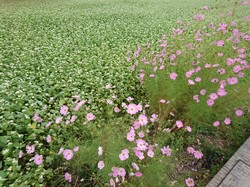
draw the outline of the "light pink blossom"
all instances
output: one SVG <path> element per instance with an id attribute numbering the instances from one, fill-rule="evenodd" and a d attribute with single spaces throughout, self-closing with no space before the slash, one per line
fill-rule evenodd
<path id="1" fill-rule="evenodd" d="M 220 122 L 218 121 L 216 121 L 212 124 L 216 127 L 218 127 L 220 124 Z"/>
<path id="2" fill-rule="evenodd" d="M 179 120 L 176 121 L 176 125 L 178 128 L 182 128 L 183 126 L 183 122 Z"/>
<path id="3" fill-rule="evenodd" d="M 67 160 L 71 160 L 74 154 L 72 150 L 68 149 L 67 149 L 63 151 L 64 158 Z"/>
<path id="4" fill-rule="evenodd" d="M 88 113 L 86 116 L 87 120 L 90 121 L 94 120 L 96 118 L 94 114 L 92 113 Z"/>
<path id="5" fill-rule="evenodd" d="M 189 187 L 193 187 L 195 184 L 193 179 L 191 178 L 187 178 L 185 181 L 187 186 Z"/>
<path id="6" fill-rule="evenodd" d="M 69 182 L 73 181 L 72 180 L 71 176 L 67 171 L 64 175 L 65 180 Z"/>
<path id="7" fill-rule="evenodd" d="M 122 150 L 122 151 L 119 155 L 120 160 L 123 161 L 129 158 L 129 150 L 127 149 L 126 149 Z"/>
<path id="8" fill-rule="evenodd" d="M 140 170 L 138 169 L 140 169 L 136 163 L 132 163 L 133 168 L 138 171 Z"/>
<path id="9" fill-rule="evenodd" d="M 98 163 L 98 167 L 101 171 L 105 166 L 104 161 L 99 161 Z"/>
<path id="10" fill-rule="evenodd" d="M 64 106 L 61 106 L 60 111 L 61 114 L 65 116 L 66 114 L 67 116 L 68 110 L 69 109 L 66 105 L 62 105 Z"/>
<path id="11" fill-rule="evenodd" d="M 34 163 L 37 165 L 41 165 L 43 162 L 43 156 L 41 155 L 36 154 L 34 158 Z"/>
<path id="12" fill-rule="evenodd" d="M 175 80 L 176 80 L 176 79 L 178 75 L 179 74 L 173 73 L 170 74 L 170 79 Z"/>
<path id="13" fill-rule="evenodd" d="M 172 151 L 169 146 L 165 147 L 165 146 L 162 148 L 161 149 L 162 154 L 169 156 L 171 156 L 172 152 Z"/>
<path id="14" fill-rule="evenodd" d="M 137 105 L 132 103 L 130 103 L 127 107 L 127 113 L 130 114 L 136 114 L 139 110 Z"/>

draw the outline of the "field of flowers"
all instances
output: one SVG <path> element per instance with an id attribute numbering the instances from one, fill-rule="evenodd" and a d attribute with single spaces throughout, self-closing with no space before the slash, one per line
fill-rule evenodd
<path id="1" fill-rule="evenodd" d="M 0 1 L 0 186 L 115 186 L 140 186 L 145 187 L 180 186 L 205 186 L 216 173 L 250 134 L 250 121 L 249 109 L 250 88 L 249 83 L 250 9 L 247 1 L 181 0 L 170 1 L 165 0 L 25 0 Z"/>

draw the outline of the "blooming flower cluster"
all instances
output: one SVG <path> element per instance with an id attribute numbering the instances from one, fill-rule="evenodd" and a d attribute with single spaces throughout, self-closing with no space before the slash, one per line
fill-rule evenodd
<path id="1" fill-rule="evenodd" d="M 187 152 L 191 154 L 197 159 L 201 159 L 203 156 L 202 152 L 200 151 L 195 150 L 193 147 L 188 147 L 187 150 Z"/>

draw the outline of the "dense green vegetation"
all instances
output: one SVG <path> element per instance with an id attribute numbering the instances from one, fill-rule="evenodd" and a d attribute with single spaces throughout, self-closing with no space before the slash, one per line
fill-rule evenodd
<path id="1" fill-rule="evenodd" d="M 198 52 L 205 55 L 201 59 L 220 63 L 217 56 L 212 56 L 210 52 L 224 52 L 223 61 L 228 57 L 234 58 L 237 53 L 229 43 L 223 50 L 209 46 L 209 41 L 225 39 L 231 35 L 217 35 L 191 54 L 185 51 L 185 44 L 193 42 L 196 31 L 213 20 L 217 28 L 218 23 L 235 21 L 241 32 L 249 33 L 249 22 L 245 16 L 250 14 L 249 7 L 233 1 L 218 2 L 206 0 L 202 1 L 192 0 L 62 0 L 0 0 L 0 151 L 0 186 L 70 186 L 100 186 L 108 184 L 112 167 L 124 167 L 127 172 L 124 186 L 160 186 L 167 185 L 180 186 L 185 185 L 185 178 L 193 177 L 197 186 L 204 186 L 246 138 L 250 134 L 247 107 L 249 72 L 244 70 L 245 76 L 237 88 L 242 94 L 238 95 L 233 94 L 233 89 L 228 92 L 240 103 L 230 102 L 232 111 L 239 104 L 244 107 L 244 117 L 234 126 L 225 126 L 216 131 L 212 123 L 216 120 L 224 121 L 225 116 L 224 105 L 218 106 L 211 117 L 211 110 L 203 108 L 202 113 L 195 103 L 187 101 L 187 97 L 192 95 L 194 90 L 198 92 L 201 87 L 190 90 L 182 78 L 177 86 L 172 84 L 171 80 L 165 80 L 165 76 L 174 71 L 180 74 L 188 70 L 189 66 L 178 66 L 179 69 L 172 69 L 162 73 L 156 74 L 157 80 L 149 79 L 142 86 L 138 77 L 139 67 L 132 73 L 131 66 L 137 61 L 141 62 L 143 57 L 151 60 L 155 57 L 151 51 L 160 52 L 159 39 L 166 33 L 166 39 L 170 44 L 173 31 L 178 28 L 178 19 L 190 26 L 185 29 L 184 39 L 176 38 L 175 45 L 171 45 L 171 51 L 180 49 L 185 52 L 180 62 L 184 62 L 188 59 L 194 59 Z M 142 107 L 141 113 L 147 115 L 149 121 L 151 114 L 159 114 L 159 121 L 141 129 L 145 134 L 145 141 L 159 148 L 169 145 L 173 152 L 171 157 L 162 156 L 160 149 L 156 151 L 153 159 L 147 158 L 139 163 L 143 178 L 129 177 L 132 162 L 137 162 L 137 157 L 133 155 L 133 144 L 126 139 L 126 133 L 131 132 L 131 126 L 138 116 L 129 114 L 125 106 L 132 102 Z M 202 151 L 204 156 L 202 160 L 192 161 L 192 157 L 187 156 L 186 147 L 191 145 Z M 60 148 L 71 149 L 78 146 L 80 151 L 75 151 L 74 158 L 67 161 L 58 152 Z M 192 134 L 173 128 L 176 120 L 181 120 L 192 127 Z M 118 156 L 125 148 L 129 148 L 131 161 L 121 162 Z M 249 41 L 242 41 L 238 47 L 246 49 L 244 60 L 249 61 Z M 158 106 L 159 99 L 174 99 L 170 106 Z M 193 15 L 201 12 L 205 14 L 205 21 L 197 22 L 193 19 Z M 82 100 L 86 101 L 83 107 L 77 111 L 73 109 Z M 101 159 L 106 162 L 103 170 L 98 169 L 97 164 Z M 138 58 L 133 58 L 133 53 L 137 50 L 139 45 L 142 51 Z M 44 162 L 41 166 L 34 155 L 43 155 Z M 70 172 L 73 181 L 65 181 L 65 172 Z M 97 155 L 98 147 L 102 147 L 105 156 L 101 157 Z M 35 145 L 35 151 L 27 154 L 27 146 Z M 209 79 L 211 74 L 205 71 L 201 80 Z M 141 69 L 146 68 L 145 72 L 148 77 L 152 69 L 139 65 Z M 60 111 L 64 106 L 68 108 L 67 116 Z M 171 116 L 168 112 L 173 112 L 182 119 Z M 201 10 L 203 6 L 209 6 L 209 11 Z M 63 115 L 63 122 L 54 122 Z M 228 11 L 232 11 L 233 17 L 227 16 Z M 167 127 L 173 132 L 166 135 Z M 216 88 L 211 85 L 209 93 Z M 129 101 L 128 97 L 133 97 L 134 101 Z M 114 111 L 117 106 L 121 112 Z M 203 88 L 208 83 L 202 82 Z M 73 121 L 67 125 L 68 119 Z M 76 115 L 76 121 L 71 119 Z M 145 49 L 148 43 L 150 48 Z M 222 78 L 227 79 L 227 74 Z M 145 105 L 150 104 L 150 109 Z"/>

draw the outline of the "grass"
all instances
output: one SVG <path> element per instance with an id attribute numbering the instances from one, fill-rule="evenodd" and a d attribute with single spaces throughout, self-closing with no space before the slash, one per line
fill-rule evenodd
<path id="1" fill-rule="evenodd" d="M 113 107 L 107 106 L 106 100 L 114 96 L 118 96 L 114 101 L 114 106 L 119 106 L 127 97 L 132 96 L 137 101 L 147 101 L 145 92 L 139 84 L 139 80 L 130 70 L 131 63 L 127 61 L 126 54 L 128 50 L 134 51 L 138 45 L 149 43 L 156 44 L 159 38 L 165 33 L 169 36 L 178 20 L 193 22 L 191 17 L 203 6 L 207 5 L 212 9 L 211 14 L 206 15 L 206 22 L 213 21 L 221 11 L 232 10 L 234 1 L 222 2 L 206 0 L 202 1 L 192 0 L 78 0 L 20 0 L 0 0 L 0 119 L 1 123 L 0 152 L 0 169 L 5 169 L 0 174 L 0 185 L 7 179 L 6 185 L 18 185 L 22 186 L 35 185 L 38 180 L 40 184 L 47 183 L 52 186 L 65 185 L 62 172 L 70 170 L 79 178 L 74 177 L 75 185 L 81 186 L 80 178 L 86 178 L 86 186 L 96 185 L 103 186 L 102 180 L 107 181 L 110 168 L 114 165 L 119 165 L 118 155 L 121 149 L 129 145 L 126 141 L 121 140 L 115 145 L 121 134 L 126 131 L 130 122 L 124 114 L 113 114 Z M 227 130 L 227 134 L 220 132 L 214 132 L 213 128 L 198 126 L 193 132 L 193 137 L 183 133 L 175 133 L 168 135 L 159 133 L 156 139 L 172 146 L 176 160 L 166 161 L 178 164 L 176 169 L 172 164 L 164 166 L 156 159 L 148 163 L 149 170 L 142 168 L 145 178 L 141 181 L 135 179 L 130 183 L 124 185 L 139 186 L 161 186 L 170 182 L 176 186 L 183 184 L 184 177 L 193 176 L 198 176 L 198 186 L 204 186 L 234 152 L 244 141 L 249 134 L 248 126 L 241 125 L 236 127 L 222 129 Z M 64 104 L 71 105 L 73 99 L 69 99 L 73 95 L 80 95 L 84 99 L 93 101 L 88 106 L 95 115 L 100 117 L 99 121 L 87 127 L 81 125 L 83 121 L 79 121 L 80 126 L 71 126 L 64 129 L 55 129 L 55 124 L 48 130 L 44 128 L 48 120 L 54 120 L 58 115 L 59 107 Z M 35 143 L 41 149 L 40 154 L 50 153 L 57 154 L 57 150 L 62 146 L 71 147 L 75 145 L 80 145 L 80 151 L 76 155 L 74 160 L 70 161 L 71 165 L 63 163 L 60 157 L 53 159 L 48 156 L 46 162 L 49 166 L 43 170 L 41 167 L 35 168 L 33 163 L 29 162 L 29 155 L 21 161 L 17 160 L 18 150 L 24 150 L 27 143 Z M 101 175 L 96 168 L 98 158 L 93 156 L 100 143 L 107 144 L 110 153 L 106 159 L 108 164 L 105 171 Z M 204 153 L 211 156 L 190 166 L 190 159 L 185 153 L 184 147 L 191 144 L 203 149 Z M 43 140 L 49 133 L 55 141 L 51 149 L 46 143 L 43 151 Z M 35 124 L 32 120 L 34 112 L 38 112 L 45 120 L 40 124 Z M 237 21 L 250 10 L 244 9 L 246 11 L 238 11 Z M 50 167 L 54 169 L 52 177 L 40 177 L 51 174 Z M 106 84 L 112 84 L 113 89 L 105 89 Z M 221 143 L 219 147 L 212 146 L 216 141 Z M 190 172 L 189 168 L 196 168 L 198 172 Z M 247 27 L 244 22 L 241 27 L 247 31 Z M 198 143 L 197 138 L 201 141 L 202 146 Z M 193 110 L 195 115 L 195 107 L 190 106 Z M 16 167 L 16 161 L 21 165 Z M 83 120 L 85 116 L 77 118 Z M 37 173 L 33 178 L 32 173 Z M 124 167 L 129 166 L 125 162 Z M 166 174 L 168 170 L 173 172 Z M 108 133 L 108 137 L 103 137 Z"/>

